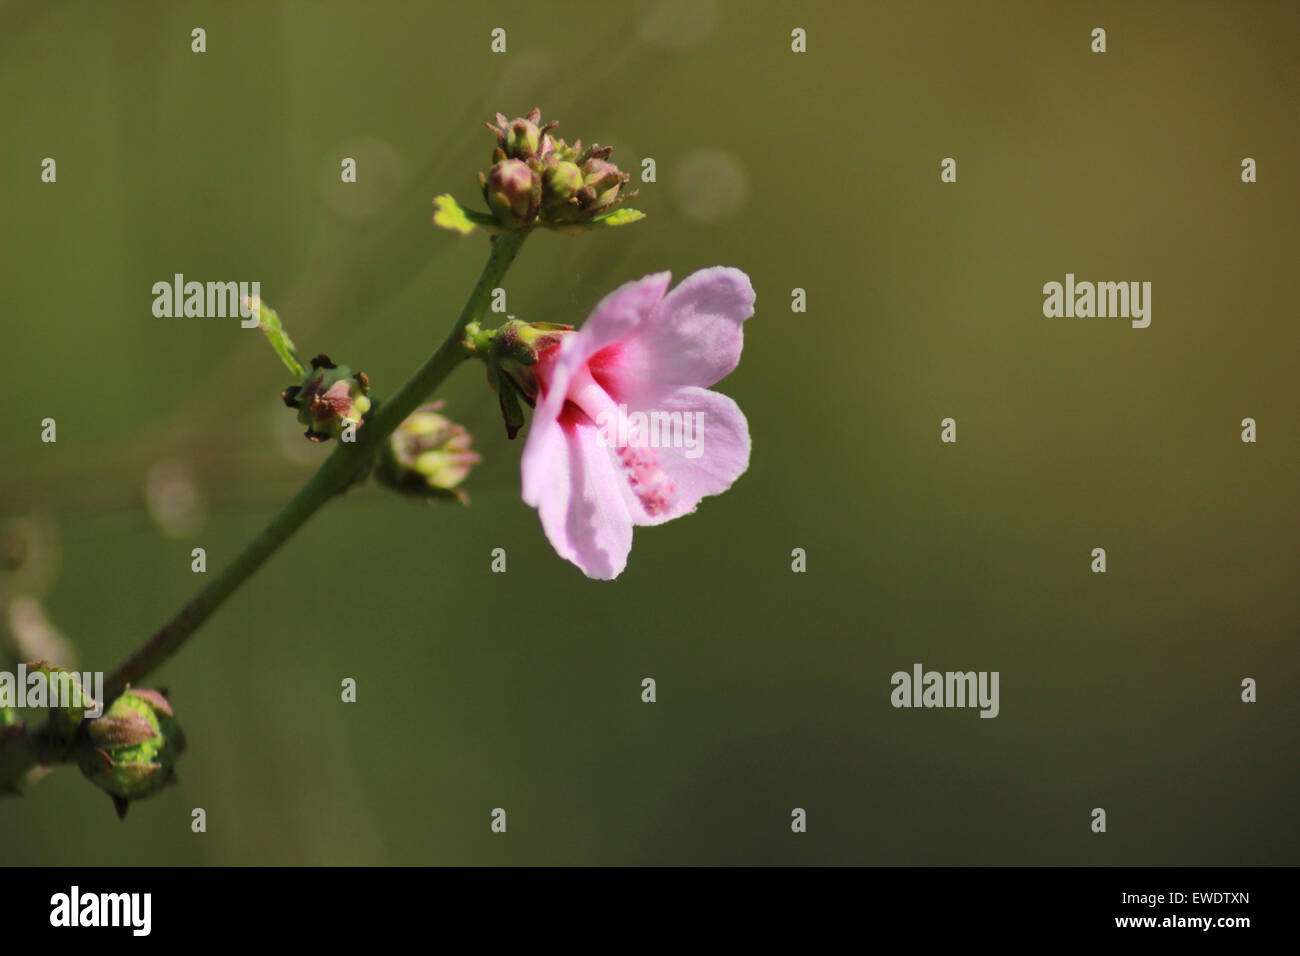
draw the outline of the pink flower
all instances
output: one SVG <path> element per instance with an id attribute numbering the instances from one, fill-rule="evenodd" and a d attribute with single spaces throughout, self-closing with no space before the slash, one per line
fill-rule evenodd
<path id="1" fill-rule="evenodd" d="M 704 496 L 723 493 L 748 467 L 750 443 L 746 418 L 732 399 L 707 389 L 735 369 L 743 346 L 742 323 L 753 314 L 754 291 L 746 274 L 731 267 L 715 267 L 694 272 L 669 293 L 670 272 L 657 273 L 626 284 L 603 299 L 577 333 L 563 335 L 559 344 L 541 353 L 534 369 L 538 386 L 537 404 L 522 460 L 523 501 L 537 509 L 545 532 L 556 552 L 593 578 L 613 579 L 625 569 L 634 525 L 655 525 L 692 512 Z"/>

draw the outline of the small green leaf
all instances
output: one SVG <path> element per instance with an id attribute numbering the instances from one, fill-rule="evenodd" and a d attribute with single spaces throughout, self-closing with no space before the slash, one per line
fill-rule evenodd
<path id="1" fill-rule="evenodd" d="M 621 226 L 638 221 L 645 218 L 645 214 L 638 210 L 629 208 L 622 208 L 594 217 L 589 222 L 551 224 L 543 222 L 542 224 L 556 231 L 570 235 L 574 235 L 600 228 Z"/>
<path id="2" fill-rule="evenodd" d="M 467 236 L 477 227 L 482 227 L 490 231 L 497 231 L 497 222 L 493 216 L 465 209 L 449 193 L 434 198 L 435 212 L 433 219 L 435 225 Z"/>
<path id="3" fill-rule="evenodd" d="M 498 392 L 500 405 L 507 433 L 507 438 L 513 440 L 525 423 L 524 414 L 518 400 L 517 387 L 509 376 L 501 376 L 499 382 L 500 387 Z"/>
<path id="4" fill-rule="evenodd" d="M 244 301 L 248 308 L 258 316 L 259 325 L 282 362 L 297 379 L 302 379 L 306 371 L 305 365 L 297 354 L 292 341 L 284 330 L 276 312 L 267 306 L 260 298 L 250 297 Z"/>
<path id="5" fill-rule="evenodd" d="M 645 218 L 645 214 L 638 210 L 630 208 L 622 208 L 604 215 L 596 217 L 592 220 L 593 225 L 610 226 L 619 226 L 638 221 Z"/>

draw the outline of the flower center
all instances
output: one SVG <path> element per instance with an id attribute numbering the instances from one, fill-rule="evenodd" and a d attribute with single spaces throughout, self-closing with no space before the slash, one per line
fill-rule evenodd
<path id="1" fill-rule="evenodd" d="M 604 444 L 614 450 L 632 490 L 649 515 L 659 515 L 668 509 L 675 491 L 675 484 L 660 466 L 648 438 L 636 424 L 629 420 L 626 407 L 616 403 L 592 376 L 585 365 L 573 376 L 566 398 L 591 419 L 598 429 Z"/>

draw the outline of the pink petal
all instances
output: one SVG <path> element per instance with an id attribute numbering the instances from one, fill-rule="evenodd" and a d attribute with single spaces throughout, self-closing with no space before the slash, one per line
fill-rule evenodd
<path id="1" fill-rule="evenodd" d="M 725 492 L 748 467 L 751 443 L 746 418 L 736 403 L 728 396 L 699 387 L 687 386 L 668 391 L 629 396 L 626 400 L 629 412 L 700 413 L 703 433 L 681 431 L 682 438 L 690 439 L 695 448 L 673 447 L 666 441 L 662 447 L 641 449 L 653 458 L 674 486 L 666 508 L 650 515 L 623 474 L 620 489 L 632 520 L 637 525 L 656 525 L 694 511 L 703 497 Z M 619 467 L 616 449 L 602 448 L 603 452 Z"/>
<path id="2" fill-rule="evenodd" d="M 621 382 L 646 384 L 711 386 L 736 368 L 743 345 L 742 323 L 754 313 L 755 293 L 747 275 L 738 269 L 720 266 L 699 270 L 686 278 L 660 301 L 647 320 L 636 326 L 625 342 L 593 361 L 593 369 L 604 373 L 614 392 L 619 390 Z"/>
<path id="3" fill-rule="evenodd" d="M 543 400 L 538 403 L 539 418 L 543 410 L 552 417 L 559 417 L 573 375 L 594 353 L 623 339 L 653 312 L 654 308 L 663 298 L 671 279 L 671 273 L 662 271 L 625 284 L 601 299 L 580 329 L 578 335 L 565 336 L 556 352 L 544 357 L 537 369 L 539 381 L 545 386 Z"/>
<path id="4" fill-rule="evenodd" d="M 559 555 L 578 566 L 588 577 L 611 580 L 624 570 L 632 541 L 632 523 L 620 486 L 624 478 L 615 471 L 607 450 L 600 445 L 593 427 L 582 425 L 565 426 L 555 419 L 537 415 L 533 421 L 522 459 L 522 488 L 524 501 L 537 509 L 548 540 Z"/>
<path id="5" fill-rule="evenodd" d="M 648 319 L 663 299 L 671 280 L 671 273 L 666 271 L 649 275 L 621 286 L 601 299 L 580 328 L 580 336 L 573 337 L 581 340 L 582 346 L 575 355 L 574 361 L 582 361 L 601 349 L 627 338 L 644 321 Z"/>

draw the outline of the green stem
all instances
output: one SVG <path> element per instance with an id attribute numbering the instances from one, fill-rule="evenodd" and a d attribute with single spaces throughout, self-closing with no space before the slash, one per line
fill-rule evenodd
<path id="1" fill-rule="evenodd" d="M 526 232 L 508 232 L 494 238 L 489 260 L 453 328 L 432 356 L 400 390 L 367 418 L 354 443 L 341 443 L 300 490 L 234 560 L 213 577 L 203 589 L 106 680 L 105 695 L 110 702 L 128 685 L 139 682 L 175 653 L 221 605 L 325 503 L 348 487 L 366 466 L 373 452 L 468 355 L 463 340 L 466 326 L 485 315 L 493 290 L 499 286 L 526 237 Z"/>

